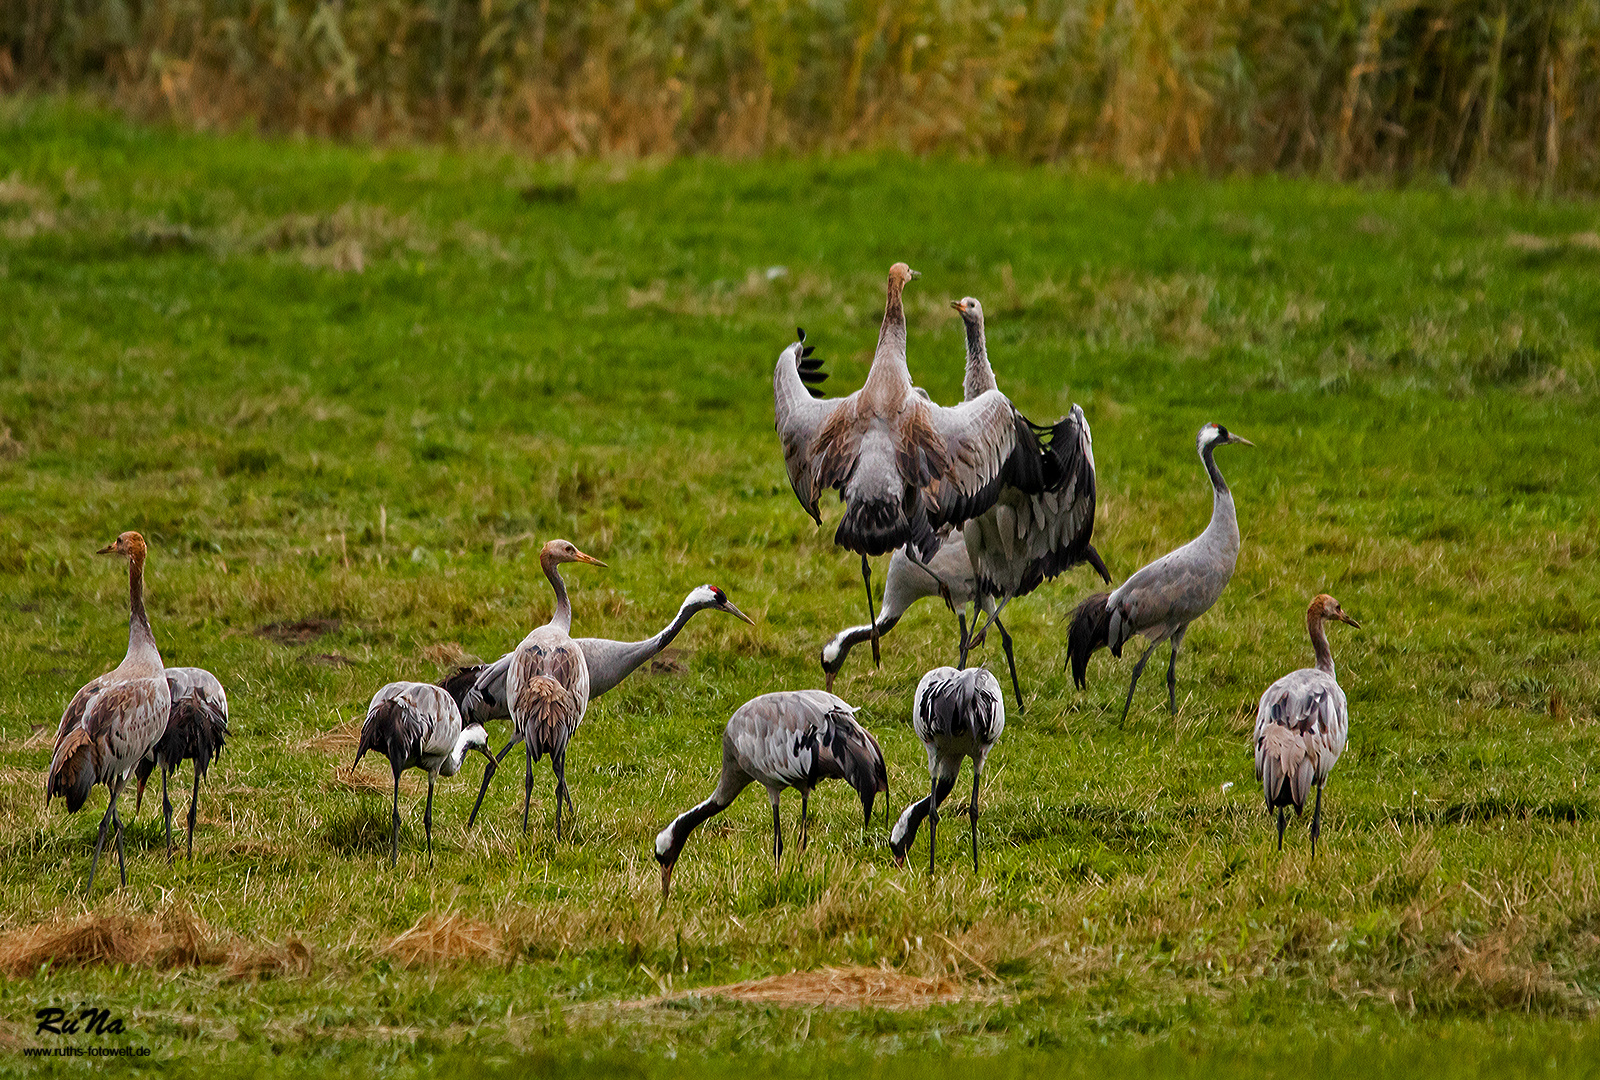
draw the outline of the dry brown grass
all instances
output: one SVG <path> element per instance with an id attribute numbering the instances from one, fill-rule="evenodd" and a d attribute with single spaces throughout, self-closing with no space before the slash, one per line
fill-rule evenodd
<path id="1" fill-rule="evenodd" d="M 116 914 L 85 914 L 66 921 L 49 921 L 0 935 L 0 970 L 15 978 L 33 974 L 46 965 L 53 968 L 104 965 L 142 965 L 166 969 L 219 964 L 230 954 L 222 936 L 180 904 L 171 904 L 157 917 Z"/>
<path id="2" fill-rule="evenodd" d="M 505 957 L 499 932 L 487 924 L 470 919 L 457 912 L 427 914 L 418 919 L 411 927 L 388 943 L 382 951 L 407 967 L 436 966 L 472 961 L 501 961 Z"/>
<path id="3" fill-rule="evenodd" d="M 849 967 L 843 968 L 828 967 L 813 971 L 795 972 L 729 984 L 691 989 L 625 1003 L 624 1008 L 643 1008 L 692 997 L 705 998 L 714 997 L 746 1003 L 792 1006 L 910 1010 L 941 1003 L 996 999 L 987 988 L 947 977 L 924 978 L 905 975 L 890 968 Z"/>

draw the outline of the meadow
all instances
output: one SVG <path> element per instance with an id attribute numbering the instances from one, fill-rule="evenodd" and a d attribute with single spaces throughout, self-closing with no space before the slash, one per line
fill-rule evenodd
<path id="1" fill-rule="evenodd" d="M 1600 712 L 1600 273 L 1594 204 L 1424 185 L 1398 190 L 1266 178 L 1139 183 L 1093 171 L 868 154 L 752 160 L 536 161 L 492 149 L 397 148 L 182 133 L 57 100 L 11 99 L 0 109 L 0 838 L 0 1071 L 67 1067 L 25 1058 L 38 1008 L 96 1003 L 123 1017 L 146 1063 L 179 1074 L 558 1069 L 571 1075 L 747 1072 L 925 1074 L 983 1058 L 996 1074 L 1404 1073 L 1585 1075 L 1600 1061 L 1600 895 L 1592 745 Z M 837 628 L 864 621 L 858 565 L 794 503 L 772 429 L 771 366 L 799 323 L 828 362 L 835 394 L 860 385 L 875 341 L 886 267 L 903 258 L 924 275 L 907 293 L 912 373 L 941 402 L 959 398 L 964 345 L 950 298 L 982 298 L 1000 386 L 1036 421 L 1081 403 L 1093 427 L 1101 498 L 1095 542 L 1118 579 L 1202 529 L 1211 505 L 1193 436 L 1214 419 L 1256 442 L 1217 455 L 1239 504 L 1243 546 L 1236 578 L 1186 641 L 1174 719 L 1155 669 L 1120 722 L 1131 657 L 1095 656 L 1083 693 L 1064 671 L 1066 619 L 1093 579 L 1076 570 L 1007 610 L 1029 709 L 1011 720 L 985 776 L 983 873 L 974 877 L 962 828 L 945 828 L 934 876 L 921 843 L 901 870 L 844 785 L 818 791 L 809 850 L 772 871 L 768 807 L 755 790 L 692 838 L 662 906 L 652 837 L 714 786 L 727 715 L 757 692 L 822 684 L 816 653 Z M 367 698 L 392 678 L 436 679 L 464 656 L 497 657 L 550 610 L 537 546 L 558 535 L 611 564 L 568 571 L 578 634 L 635 639 L 656 631 L 694 585 L 717 583 L 758 625 L 703 613 L 664 660 L 594 703 L 567 757 L 577 835 L 556 844 L 549 767 L 540 765 L 526 837 L 515 770 L 504 771 L 468 833 L 480 763 L 439 785 L 433 867 L 422 850 L 422 775 L 403 782 L 400 866 L 390 868 L 386 764 L 348 771 Z M 81 899 L 103 795 L 74 818 L 41 797 L 55 724 L 76 687 L 118 662 L 127 643 L 124 570 L 92 553 L 127 528 L 149 539 L 149 612 L 165 662 L 208 667 L 229 687 L 234 735 L 202 790 L 193 861 L 165 862 L 158 794 L 128 826 L 128 887 L 103 865 L 89 904 Z M 1331 591 L 1364 626 L 1330 632 L 1352 716 L 1350 743 L 1328 789 L 1317 859 L 1296 822 L 1280 856 L 1250 766 L 1254 701 L 1275 676 L 1310 662 L 1302 613 L 1314 592 Z M 929 601 L 885 639 L 882 670 L 859 648 L 835 686 L 883 742 L 895 813 L 928 782 L 908 703 L 923 670 L 954 659 L 954 619 Z M 873 984 L 860 1007 L 819 1007 L 798 991 L 834 979 Z M 696 991 L 796 972 L 745 1002 Z"/>

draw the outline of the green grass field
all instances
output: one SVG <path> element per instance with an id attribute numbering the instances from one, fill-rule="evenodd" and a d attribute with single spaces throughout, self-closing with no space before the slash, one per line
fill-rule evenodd
<path id="1" fill-rule="evenodd" d="M 1207 1075 L 1242 1066 L 1283 1075 L 1585 1073 L 1600 1060 L 1600 889 L 1593 743 L 1600 714 L 1600 242 L 1594 205 L 1440 189 L 1385 191 L 1280 180 L 1129 182 L 1103 175 L 893 157 L 653 164 L 537 163 L 485 151 L 343 147 L 142 129 L 65 103 L 9 101 L 0 115 L 0 914 L 0 1071 L 30 1070 L 36 1008 L 97 1004 L 124 1018 L 148 1065 L 200 1072 L 459 1071 L 478 1061 L 583 1074 L 748 1070 L 912 1076 L 985 1055 L 997 1073 Z M 1211 505 L 1193 434 L 1214 419 L 1256 441 L 1217 455 L 1238 499 L 1244 549 L 1230 589 L 1187 638 L 1175 722 L 1154 664 L 1125 724 L 1118 721 L 1132 659 L 1096 655 L 1084 693 L 1064 674 L 1066 619 L 1093 579 L 1081 568 L 1008 609 L 1029 711 L 1010 720 L 985 782 L 983 875 L 974 878 L 962 828 L 947 828 L 931 881 L 924 843 L 896 870 L 879 817 L 862 843 L 858 803 L 842 784 L 820 789 L 810 850 L 772 873 L 768 808 L 757 789 L 689 841 L 664 910 L 650 841 L 667 820 L 711 791 L 727 715 L 758 692 L 820 685 L 819 645 L 864 615 L 857 564 L 808 520 L 788 489 L 772 424 L 771 366 L 799 323 L 829 362 L 834 394 L 860 385 L 875 341 L 885 268 L 899 258 L 924 274 L 907 292 L 912 371 L 939 401 L 959 397 L 964 345 L 949 298 L 983 298 L 1001 387 L 1037 421 L 1082 403 L 1094 428 L 1101 497 L 1096 542 L 1118 579 L 1202 529 Z M 387 764 L 368 758 L 356 783 L 342 777 L 368 697 L 387 680 L 437 678 L 460 653 L 494 658 L 549 613 L 537 545 L 558 535 L 611 564 L 570 570 L 577 634 L 633 638 L 655 632 L 695 584 L 718 583 L 758 626 L 707 613 L 689 626 L 667 671 L 641 672 L 593 706 L 568 755 L 578 834 L 556 844 L 549 767 L 539 765 L 532 828 L 520 835 L 520 767 L 502 773 L 472 834 L 464 828 L 482 764 L 440 784 L 432 869 L 422 851 L 422 774 L 404 782 L 400 866 L 389 868 Z M 150 540 L 150 615 L 166 663 L 207 666 L 229 687 L 234 736 L 203 790 L 194 861 L 169 864 L 150 798 L 129 831 L 129 886 L 102 867 L 91 906 L 81 900 L 103 794 L 74 818 L 41 797 L 55 723 L 76 688 L 117 663 L 126 645 L 125 572 L 92 552 L 128 528 Z M 1309 662 L 1303 608 L 1325 589 L 1364 625 L 1330 632 L 1353 726 L 1325 802 L 1324 849 L 1310 862 L 1303 821 L 1278 855 L 1250 763 L 1254 702 L 1273 677 Z M 885 639 L 882 671 L 859 649 L 836 686 L 883 741 L 895 813 L 928 782 L 908 703 L 923 670 L 954 659 L 954 620 L 929 601 Z M 776 974 L 861 966 L 960 996 L 925 1008 L 820 1008 L 665 995 Z M 27 946 L 63 927 L 106 942 L 101 963 Z M 434 934 L 420 950 L 393 942 L 420 921 Z"/>

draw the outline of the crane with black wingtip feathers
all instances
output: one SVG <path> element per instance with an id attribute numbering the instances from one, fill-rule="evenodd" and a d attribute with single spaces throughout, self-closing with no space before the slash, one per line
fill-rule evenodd
<path id="1" fill-rule="evenodd" d="M 721 588 L 708 584 L 696 587 L 685 598 L 674 618 L 655 635 L 640 641 L 628 642 L 596 638 L 573 638 L 584 657 L 590 680 L 589 701 L 593 702 L 670 645 L 693 616 L 702 611 L 721 611 L 754 626 L 754 621 L 736 607 Z M 514 652 L 508 652 L 493 663 L 459 667 L 438 683 L 452 694 L 469 720 L 482 724 L 497 719 L 510 719 L 510 713 L 505 686 Z"/>
<path id="2" fill-rule="evenodd" d="M 46 806 L 55 795 L 66 799 L 69 814 L 79 811 L 96 784 L 105 784 L 109 792 L 108 807 L 100 825 L 84 897 L 91 895 L 96 868 L 110 826 L 114 824 L 121 884 L 126 885 L 123 829 L 116 803 L 131 771 L 164 734 L 170 711 L 170 690 L 144 605 L 144 571 L 148 548 L 139 532 L 127 531 L 96 553 L 127 558 L 129 567 L 129 644 L 124 658 L 118 667 L 85 685 L 74 696 L 62 715 L 46 780 Z"/>
<path id="3" fill-rule="evenodd" d="M 561 564 L 579 562 L 604 568 L 607 564 L 584 553 L 566 540 L 551 540 L 541 549 L 540 564 L 554 591 L 556 603 L 549 623 L 531 631 L 513 653 L 506 679 L 506 696 L 513 727 L 512 738 L 486 768 L 468 827 L 472 826 L 499 761 L 519 742 L 525 746 L 526 758 L 523 833 L 527 831 L 535 761 L 548 753 L 556 779 L 556 837 L 561 839 L 562 801 L 576 814 L 564 776 L 566 748 L 583 719 L 590 699 L 590 678 L 584 653 L 570 636 L 572 613 L 567 591 L 558 569 Z"/>
<path id="4" fill-rule="evenodd" d="M 489 759 L 486 733 L 480 724 L 465 723 L 451 694 L 433 683 L 395 682 L 380 688 L 370 701 L 352 770 L 369 750 L 384 755 L 389 761 L 393 777 L 391 865 L 396 865 L 401 818 L 398 808 L 400 775 L 408 768 L 419 768 L 428 773 L 428 792 L 424 815 L 427 851 L 432 865 L 431 810 L 436 780 L 440 776 L 455 776 L 469 750 L 476 750 Z"/>
<path id="5" fill-rule="evenodd" d="M 674 867 L 692 831 L 725 809 L 753 782 L 766 788 L 772 809 L 774 867 L 780 866 L 783 847 L 779 800 L 785 787 L 800 791 L 802 802 L 799 843 L 803 852 L 808 839 L 808 802 L 811 791 L 825 778 L 843 779 L 856 790 L 863 808 L 864 828 L 869 825 L 876 795 L 888 793 L 886 767 L 877 739 L 855 719 L 855 708 L 824 690 L 770 692 L 744 703 L 730 718 L 723 736 L 722 772 L 717 787 L 709 798 L 675 818 L 657 835 L 653 851 L 662 871 L 662 899 L 666 900 Z"/>
<path id="6" fill-rule="evenodd" d="M 1338 684 L 1333 659 L 1324 628 L 1326 620 L 1338 620 L 1359 629 L 1361 624 L 1346 614 L 1336 599 L 1324 593 L 1313 598 L 1305 618 L 1315 657 L 1314 667 L 1297 670 L 1273 682 L 1260 698 L 1255 734 L 1255 766 L 1257 779 L 1262 782 L 1268 812 L 1277 811 L 1278 851 L 1282 851 L 1286 808 L 1292 806 L 1299 817 L 1311 787 L 1315 785 L 1317 796 L 1310 832 L 1313 858 L 1319 833 L 1322 790 L 1347 741 L 1349 720 L 1346 696 Z"/>
<path id="7" fill-rule="evenodd" d="M 1037 433 L 1050 433 L 1043 449 L 1042 485 L 1038 491 L 1026 491 L 1004 484 L 994 505 L 961 527 L 979 595 L 986 601 L 992 621 L 1017 597 L 1025 596 L 1066 570 L 1087 562 L 1108 585 L 1112 578 L 1092 541 L 1096 501 L 1096 481 L 1091 432 L 1082 408 L 1076 404 L 1051 428 L 1032 425 Z M 997 387 L 987 352 L 983 309 L 977 298 L 967 297 L 951 303 L 963 320 L 968 348 L 963 392 L 969 401 Z M 1013 661 L 1011 671 L 1019 712 L 1025 711 Z M 966 667 L 965 650 L 957 666 Z M 987 622 L 976 633 L 981 638 Z"/>
<path id="8" fill-rule="evenodd" d="M 973 760 L 973 789 L 969 809 L 974 873 L 978 873 L 978 801 L 983 764 L 1005 727 L 1005 714 L 999 681 L 985 668 L 958 669 L 940 666 L 924 674 L 913 698 L 913 726 L 927 750 L 931 782 L 930 795 L 907 806 L 891 832 L 891 853 L 901 866 L 924 817 L 929 827 L 929 872 L 934 871 L 938 807 L 953 788 L 964 758 Z"/>
<path id="9" fill-rule="evenodd" d="M 906 327 L 902 295 L 905 285 L 919 275 L 900 262 L 889 270 L 885 311 L 872 366 L 862 389 L 840 399 L 822 399 L 814 387 L 824 376 L 803 335 L 781 353 L 774 374 L 775 420 L 791 485 L 803 508 L 820 524 L 819 496 L 833 488 L 846 506 L 834 537 L 836 544 L 860 555 L 875 663 L 881 662 L 869 559 L 905 546 L 924 564 L 939 550 L 941 527 L 960 524 L 993 506 L 1003 482 L 1032 493 L 1042 489 L 1042 453 L 1034 430 L 997 389 L 949 409 L 937 405 L 913 387 L 906 359 Z"/>
<path id="10" fill-rule="evenodd" d="M 229 732 L 228 698 L 219 680 L 209 671 L 192 667 L 168 667 L 164 672 L 169 688 L 171 703 L 168 721 L 163 735 L 136 767 L 136 816 L 142 803 L 142 795 L 151 772 L 160 767 L 162 775 L 162 804 L 169 863 L 172 857 L 171 825 L 173 809 L 169 794 L 169 779 L 185 759 L 194 762 L 193 788 L 187 819 L 187 856 L 191 861 L 200 782 L 206 774 L 213 758 L 220 755 Z"/>
<path id="11" fill-rule="evenodd" d="M 1251 442 L 1214 423 L 1206 423 L 1197 434 L 1197 449 L 1213 486 L 1213 514 L 1205 531 L 1198 537 L 1140 569 L 1113 592 L 1092 594 L 1076 608 L 1069 631 L 1069 660 L 1077 687 L 1084 688 L 1087 664 L 1094 651 L 1106 647 L 1119 659 L 1125 642 L 1142 633 L 1150 644 L 1135 665 L 1122 716 L 1125 721 L 1137 682 L 1155 648 L 1164 641 L 1172 642 L 1168 674 L 1169 710 L 1175 715 L 1176 662 L 1187 627 L 1215 604 L 1233 575 L 1241 542 L 1233 496 L 1215 462 L 1214 449 L 1229 444 L 1252 446 Z"/>

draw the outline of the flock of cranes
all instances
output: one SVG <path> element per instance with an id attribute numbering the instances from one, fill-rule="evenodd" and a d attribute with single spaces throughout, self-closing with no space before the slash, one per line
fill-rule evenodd
<path id="1" fill-rule="evenodd" d="M 830 400 L 818 389 L 827 376 L 802 330 L 778 358 L 773 381 L 776 425 L 790 482 L 802 507 L 820 524 L 819 499 L 831 488 L 845 505 L 834 542 L 860 558 L 869 621 L 841 631 L 820 650 L 826 690 L 790 690 L 760 695 L 737 708 L 723 731 L 721 776 L 711 796 L 666 824 L 653 844 L 665 903 L 675 866 L 693 829 L 724 810 L 753 782 L 765 787 L 772 806 L 775 866 L 784 852 L 778 798 L 787 787 L 801 793 L 800 847 L 807 845 L 809 793 L 822 779 L 842 779 L 857 791 L 869 829 L 876 797 L 888 794 L 888 770 L 880 744 L 832 687 L 852 647 L 869 642 L 878 664 L 881 639 L 918 600 L 937 596 L 958 616 L 957 663 L 925 673 L 912 697 L 912 727 L 927 749 L 930 794 L 906 807 L 889 834 L 890 853 L 901 864 L 925 821 L 932 872 L 940 808 L 969 757 L 974 778 L 969 813 L 974 873 L 979 870 L 978 803 L 983 767 L 1007 723 L 1001 683 L 988 670 L 965 665 L 992 625 L 1002 638 L 1018 714 L 1025 708 L 1009 634 L 1000 618 L 1007 605 L 1075 566 L 1087 564 L 1109 585 L 1114 579 L 1092 543 L 1097 488 L 1089 422 L 1078 405 L 1049 427 L 1033 423 L 1000 391 L 987 353 L 982 306 L 971 296 L 952 303 L 964 322 L 967 347 L 962 403 L 946 409 L 911 383 L 902 292 L 919 274 L 899 262 L 889 270 L 884 317 L 869 375 L 858 392 Z M 563 808 L 576 815 L 565 777 L 566 754 L 590 704 L 660 652 L 700 611 L 720 611 L 753 624 L 715 585 L 695 588 L 662 631 L 637 643 L 572 637 L 573 612 L 559 567 L 570 564 L 606 565 L 565 540 L 551 540 L 539 554 L 556 602 L 550 619 L 494 663 L 457 668 L 438 683 L 393 682 L 376 691 L 367 709 L 354 762 L 371 751 L 388 759 L 393 779 L 391 863 L 399 859 L 399 778 L 412 767 L 427 772 L 426 849 L 432 861 L 432 801 L 437 777 L 456 775 L 472 750 L 487 762 L 467 828 L 472 828 L 500 762 L 520 742 L 525 759 L 522 829 L 527 832 L 536 762 L 548 755 L 556 782 L 555 837 L 562 839 Z M 186 759 L 194 765 L 187 848 L 192 853 L 200 780 L 228 737 L 227 695 L 217 678 L 198 668 L 164 668 L 143 604 L 146 542 L 127 531 L 101 552 L 128 560 L 130 596 L 129 646 L 121 665 L 78 690 L 62 717 L 46 781 L 46 801 L 61 795 L 75 814 L 98 783 L 110 792 L 90 866 L 87 895 L 112 826 L 123 884 L 126 874 L 118 799 L 129 775 L 137 773 L 139 797 L 152 770 L 161 768 L 168 858 L 172 857 L 169 777 Z M 1119 657 L 1126 642 L 1141 634 L 1149 643 L 1134 667 L 1123 712 L 1125 718 L 1144 666 L 1161 643 L 1169 641 L 1168 705 L 1175 714 L 1177 657 L 1188 627 L 1216 603 L 1234 573 L 1240 542 L 1233 497 L 1214 458 L 1217 447 L 1250 442 L 1210 422 L 1197 433 L 1197 449 L 1213 490 L 1213 517 L 1199 536 L 1076 606 L 1068 633 L 1068 663 L 1081 690 L 1092 654 L 1103 646 Z M 1313 855 L 1320 830 L 1321 791 L 1346 742 L 1349 719 L 1324 630 L 1328 619 L 1357 625 L 1331 596 L 1317 595 L 1306 614 L 1316 665 L 1276 680 L 1260 699 L 1255 735 L 1256 773 L 1281 846 L 1288 806 L 1300 814 L 1313 786 L 1318 794 L 1310 832 Z M 881 610 L 875 610 L 870 559 L 890 557 Z M 498 754 L 490 754 L 488 724 L 509 720 L 510 738 Z"/>

